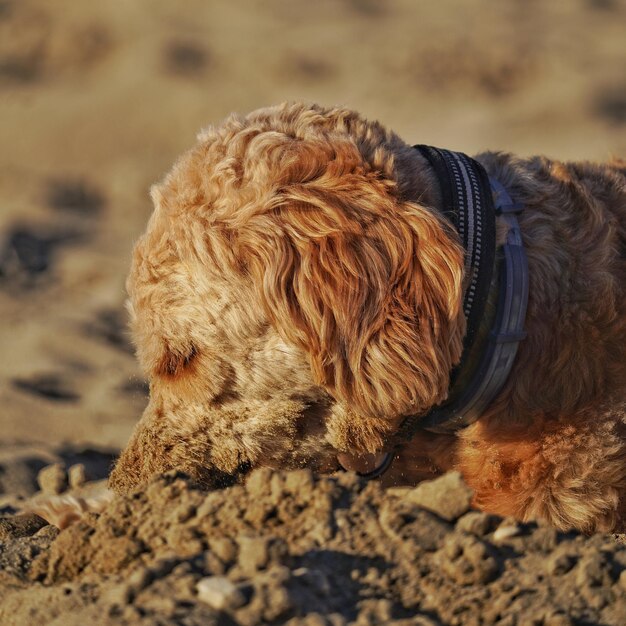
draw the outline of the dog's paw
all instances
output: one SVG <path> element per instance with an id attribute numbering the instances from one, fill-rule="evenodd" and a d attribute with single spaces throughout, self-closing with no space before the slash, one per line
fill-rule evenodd
<path id="1" fill-rule="evenodd" d="M 114 497 L 112 490 L 106 489 L 96 495 L 89 497 L 84 497 L 71 495 L 51 496 L 39 500 L 24 508 L 23 512 L 36 514 L 45 520 L 50 524 L 62 529 L 66 528 L 80 519 L 87 513 L 102 513 Z"/>

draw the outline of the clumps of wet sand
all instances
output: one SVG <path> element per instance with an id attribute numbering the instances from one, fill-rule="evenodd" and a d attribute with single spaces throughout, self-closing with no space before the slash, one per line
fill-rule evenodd
<path id="1" fill-rule="evenodd" d="M 576 533 L 560 533 L 547 526 L 521 523 L 470 510 L 468 489 L 456 473 L 410 489 L 384 489 L 348 473 L 316 478 L 309 470 L 282 472 L 259 468 L 244 483 L 207 494 L 178 473 L 163 475 L 128 497 L 116 497 L 100 515 L 91 513 L 61 532 L 34 515 L 6 516 L 0 523 L 0 623 L 5 624 L 197 624 L 323 626 L 389 624 L 395 626 L 475 625 L 479 624 L 557 626 L 598 624 L 622 626 L 626 621 L 626 548 L 607 535 L 586 537 Z"/>

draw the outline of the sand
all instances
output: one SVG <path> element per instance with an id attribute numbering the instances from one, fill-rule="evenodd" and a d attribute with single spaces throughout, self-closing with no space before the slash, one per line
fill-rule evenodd
<path id="1" fill-rule="evenodd" d="M 69 626 L 87 624 L 224 624 L 352 625 L 385 624 L 404 626 L 527 624 L 553 626 L 580 624 L 624 625 L 626 617 L 626 548 L 609 536 L 584 537 L 576 533 L 560 533 L 545 525 L 525 524 L 469 510 L 469 492 L 456 473 L 445 475 L 424 489 L 384 489 L 351 473 L 319 478 L 306 469 L 283 473 L 259 468 L 243 484 L 206 493 L 175 472 L 157 478 L 134 494 L 114 499 L 101 515 L 91 514 L 60 532 L 33 514 L 0 519 L 0 621 L 4 626 L 39 623 Z"/>
<path id="2" fill-rule="evenodd" d="M 148 191 L 203 126 L 218 122 L 232 111 L 244 112 L 291 98 L 346 105 L 386 123 L 408 141 L 473 152 L 492 149 L 570 159 L 600 159 L 626 154 L 626 3 L 622 0 L 417 2 L 413 0 L 225 1 L 108 0 L 98 3 L 67 0 L 0 0 L 0 401 L 0 516 L 0 599 L 3 624 L 59 623 L 255 623 L 307 618 L 306 624 L 385 623 L 408 618 L 412 624 L 619 623 L 624 555 L 611 538 L 556 535 L 545 528 L 525 527 L 501 545 L 493 539 L 495 521 L 476 521 L 482 532 L 468 531 L 460 519 L 448 521 L 420 512 L 399 513 L 404 498 L 333 478 L 314 483 L 303 510 L 239 525 L 237 514 L 249 505 L 241 486 L 212 495 L 200 493 L 182 479 L 164 478 L 144 493 L 112 504 L 126 525 L 114 526 L 107 512 L 61 532 L 32 518 L 15 518 L 13 513 L 40 497 L 37 473 L 55 462 L 88 482 L 72 490 L 98 490 L 145 405 L 148 388 L 136 365 L 126 328 L 124 283 L 132 246 L 151 212 Z M 258 572 L 240 572 L 239 535 L 244 533 L 280 547 Z M 220 576 L 200 587 L 207 598 L 228 597 L 228 608 L 219 613 L 198 599 L 197 581 Z M 180 503 L 174 492 L 206 515 L 173 521 Z M 556 575 L 547 564 L 562 549 L 568 572 Z M 235 516 L 228 522 L 206 508 L 211 498 Z M 65 490 L 62 474 L 51 472 L 46 490 Z M 211 524 L 235 546 L 214 548 Z M 318 530 L 311 526 L 314 510 L 322 516 Z M 258 500 L 271 507 L 271 494 Z"/>

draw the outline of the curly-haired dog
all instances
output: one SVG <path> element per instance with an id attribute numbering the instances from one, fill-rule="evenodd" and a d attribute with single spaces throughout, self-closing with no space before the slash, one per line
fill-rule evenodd
<path id="1" fill-rule="evenodd" d="M 177 468 L 208 484 L 258 465 L 336 471 L 339 459 L 348 467 L 366 467 L 365 455 L 393 450 L 394 457 L 382 480 L 389 484 L 411 484 L 451 468 L 460 469 L 481 509 L 524 519 L 545 518 L 559 528 L 617 529 L 626 517 L 626 298 L 626 181 L 624 164 L 561 163 L 543 158 L 519 159 L 507 154 L 485 153 L 475 157 L 524 209 L 518 216 L 528 266 L 529 292 L 524 338 L 503 388 L 475 422 L 451 434 L 420 430 L 406 443 L 396 437 L 407 416 L 421 416 L 447 400 L 453 371 L 461 359 L 466 331 L 463 301 L 469 278 L 461 238 L 442 209 L 442 194 L 435 171 L 423 154 L 380 125 L 348 110 L 289 104 L 227 119 L 220 127 L 207 129 L 152 193 L 155 209 L 146 232 L 136 246 L 128 284 L 133 332 L 140 361 L 150 379 L 150 403 L 111 475 L 114 490 L 127 491 L 157 472 Z M 497 247 L 503 246 L 509 225 L 503 216 L 496 218 Z"/>

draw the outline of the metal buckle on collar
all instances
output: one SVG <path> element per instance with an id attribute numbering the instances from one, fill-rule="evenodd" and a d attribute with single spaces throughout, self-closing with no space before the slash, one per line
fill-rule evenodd
<path id="1" fill-rule="evenodd" d="M 369 480 L 377 478 L 381 476 L 388 470 L 392 463 L 395 456 L 393 452 L 387 452 L 379 466 L 369 472 L 357 472 L 358 475 Z"/>
<path id="2" fill-rule="evenodd" d="M 382 460 L 377 467 L 372 470 L 368 472 L 356 472 L 357 475 L 364 478 L 368 480 L 377 478 L 381 476 L 388 470 L 392 463 L 394 458 L 395 454 L 394 452 L 386 452 Z M 350 471 L 343 467 L 339 461 L 340 468 L 344 471 Z"/>

